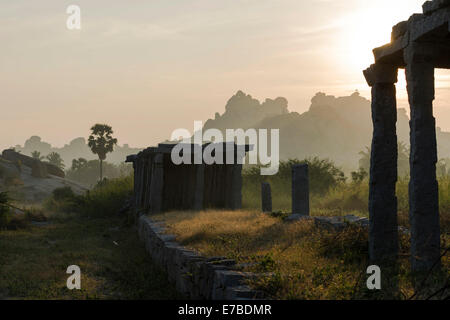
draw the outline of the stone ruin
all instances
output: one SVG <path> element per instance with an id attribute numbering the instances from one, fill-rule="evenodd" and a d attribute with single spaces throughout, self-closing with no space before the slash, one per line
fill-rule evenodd
<path id="1" fill-rule="evenodd" d="M 154 214 L 174 210 L 198 210 L 214 208 L 219 209 L 229 209 L 233 210 L 240 209 L 242 205 L 242 163 L 246 153 L 251 147 L 247 145 L 243 146 L 227 143 L 223 143 L 222 154 L 212 154 L 216 158 L 224 159 L 224 164 L 206 164 L 204 160 L 200 160 L 200 164 L 195 164 L 194 157 L 202 152 L 208 147 L 215 147 L 210 144 L 199 145 L 189 144 L 182 150 L 190 150 L 191 164 L 175 165 L 170 157 L 175 144 L 160 144 L 156 147 L 147 148 L 136 155 L 129 155 L 125 161 L 133 163 L 134 173 L 134 205 L 137 212 Z M 226 159 L 233 153 L 233 164 L 227 164 Z M 221 149 L 215 148 L 216 152 Z M 201 146 L 201 150 L 197 151 Z"/>
<path id="2" fill-rule="evenodd" d="M 375 63 L 363 72 L 368 84 L 372 89 L 372 107 L 373 133 L 371 156 L 369 202 L 370 225 L 369 232 L 369 247 L 371 261 L 395 260 L 399 250 L 398 237 L 396 185 L 397 180 L 396 89 L 395 85 L 399 68 L 405 68 L 411 116 L 410 125 L 410 141 L 411 147 L 410 160 L 409 211 L 411 234 L 411 265 L 413 271 L 428 270 L 440 264 L 440 235 L 438 193 L 438 185 L 436 177 L 437 150 L 436 145 L 436 130 L 432 104 L 435 97 L 434 78 L 434 68 L 450 69 L 450 0 L 426 1 L 423 7 L 423 14 L 414 14 L 406 21 L 401 22 L 392 28 L 392 42 L 373 50 Z"/>
<path id="3" fill-rule="evenodd" d="M 58 167 L 47 162 L 43 162 L 39 160 L 22 154 L 12 149 L 7 149 L 2 152 L 1 157 L 9 161 L 16 163 L 18 162 L 32 169 L 32 175 L 37 178 L 47 178 L 48 174 L 56 176 L 61 178 L 65 178 L 65 172 Z"/>

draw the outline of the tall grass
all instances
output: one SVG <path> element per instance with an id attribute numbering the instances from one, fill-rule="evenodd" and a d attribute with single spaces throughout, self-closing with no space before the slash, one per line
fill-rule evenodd
<path id="1" fill-rule="evenodd" d="M 313 170 L 310 169 L 310 181 L 311 187 L 310 200 L 311 214 L 316 216 L 329 215 L 343 215 L 354 214 L 359 216 L 368 217 L 369 182 L 368 178 L 361 181 L 345 181 L 332 165 L 320 165 L 317 159 L 309 162 L 313 165 Z M 281 174 L 269 177 L 259 177 L 259 169 L 253 168 L 243 172 L 243 208 L 252 210 L 261 209 L 261 182 L 267 182 L 271 184 L 272 193 L 273 211 L 291 212 L 291 173 L 289 167 L 295 162 L 291 161 L 283 164 Z M 450 233 L 450 175 L 438 177 L 439 191 L 439 206 L 441 230 L 445 233 Z M 408 190 L 409 178 L 402 177 L 397 181 L 396 192 L 398 203 L 398 217 L 399 225 L 409 228 L 409 199 Z"/>
<path id="2" fill-rule="evenodd" d="M 324 195 L 331 189 L 343 184 L 346 180 L 343 172 L 333 164 L 333 162 L 327 159 L 320 159 L 316 157 L 302 160 L 294 159 L 280 162 L 279 170 L 277 174 L 272 176 L 261 176 L 259 166 L 250 167 L 243 172 L 243 207 L 247 209 L 256 209 L 261 207 L 261 183 L 266 182 L 270 184 L 272 189 L 272 200 L 274 210 L 279 211 L 289 211 L 291 207 L 292 166 L 298 164 L 308 164 L 309 168 L 310 184 L 310 192 L 315 197 Z"/>

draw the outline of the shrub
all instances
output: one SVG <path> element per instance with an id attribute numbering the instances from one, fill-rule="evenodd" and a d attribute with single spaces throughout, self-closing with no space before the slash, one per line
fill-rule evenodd
<path id="1" fill-rule="evenodd" d="M 51 198 L 47 199 L 45 206 L 49 209 L 59 212 L 72 212 L 95 217 L 105 216 L 116 213 L 121 209 L 126 199 L 132 195 L 133 189 L 133 177 L 131 176 L 115 179 L 109 180 L 105 179 L 97 184 L 94 188 L 83 195 L 78 196 L 74 194 L 71 188 L 67 187 L 55 189 Z"/>
<path id="2" fill-rule="evenodd" d="M 71 187 L 66 186 L 68 187 L 63 187 L 55 189 L 52 193 L 53 197 L 56 201 L 67 200 L 73 199 L 76 196 L 71 188 Z"/>
<path id="3" fill-rule="evenodd" d="M 82 212 L 90 216 L 103 216 L 117 213 L 122 207 L 127 198 L 129 198 L 132 194 L 134 185 L 132 176 L 128 176 L 126 177 L 108 180 L 104 180 L 100 183 L 84 196 L 82 198 L 81 204 Z"/>
<path id="4" fill-rule="evenodd" d="M 293 159 L 286 161 L 281 161 L 278 173 L 273 176 L 261 176 L 260 171 L 261 166 L 252 166 L 243 171 L 243 196 L 245 208 L 260 208 L 261 204 L 261 183 L 266 182 L 270 184 L 272 189 L 273 207 L 279 210 L 291 210 L 292 165 L 305 163 L 309 165 L 310 191 L 312 196 L 323 196 L 330 190 L 344 184 L 346 179 L 342 170 L 335 166 L 333 162 L 327 159 L 320 159 L 316 157 L 303 160 Z"/>
<path id="5" fill-rule="evenodd" d="M 8 194 L 5 192 L 0 192 L 0 228 L 5 228 L 7 224 L 8 220 L 9 209 L 10 209 L 8 205 L 9 199 Z"/>

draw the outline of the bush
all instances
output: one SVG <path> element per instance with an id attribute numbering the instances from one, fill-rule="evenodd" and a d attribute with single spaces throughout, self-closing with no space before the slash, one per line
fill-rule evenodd
<path id="1" fill-rule="evenodd" d="M 60 188 L 54 189 L 52 193 L 53 197 L 56 201 L 67 200 L 73 199 L 76 196 L 71 188 L 72 187 L 62 187 Z"/>
<path id="2" fill-rule="evenodd" d="M 47 199 L 45 204 L 46 208 L 59 212 L 64 212 L 68 213 L 72 212 L 93 217 L 98 217 L 105 216 L 116 213 L 121 209 L 126 199 L 132 195 L 133 189 L 133 179 L 132 175 L 127 177 L 108 180 L 104 180 L 96 185 L 93 189 L 84 194 L 79 196 L 74 194 L 72 190 L 68 187 L 55 189 L 51 198 Z"/>
<path id="3" fill-rule="evenodd" d="M 8 218 L 9 211 L 10 209 L 8 205 L 9 199 L 8 194 L 5 192 L 0 192 L 0 228 L 4 228 L 7 226 Z"/>
<path id="4" fill-rule="evenodd" d="M 131 196 L 133 192 L 133 188 L 134 184 L 132 175 L 127 177 L 108 180 L 104 180 L 95 187 L 82 198 L 81 208 L 83 213 L 92 216 L 103 216 L 117 213 L 122 207 L 127 198 Z"/>
<path id="5" fill-rule="evenodd" d="M 320 159 L 316 157 L 303 160 L 293 159 L 286 161 L 281 161 L 278 173 L 273 176 L 261 176 L 260 171 L 261 166 L 255 166 L 247 168 L 243 173 L 243 196 L 245 208 L 260 208 L 261 204 L 261 183 L 266 182 L 271 185 L 273 202 L 273 207 L 278 210 L 291 210 L 292 165 L 308 163 L 309 171 L 310 191 L 312 196 L 323 196 L 332 189 L 344 184 L 346 179 L 343 171 L 336 167 L 333 162 L 327 159 Z"/>

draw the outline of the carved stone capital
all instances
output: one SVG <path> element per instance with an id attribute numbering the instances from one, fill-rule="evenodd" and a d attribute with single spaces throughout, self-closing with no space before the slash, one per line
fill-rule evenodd
<path id="1" fill-rule="evenodd" d="M 384 83 L 389 84 L 395 84 L 398 80 L 398 68 L 392 65 L 386 64 L 372 64 L 369 68 L 363 71 L 363 73 L 369 86 L 373 87 L 372 86 L 376 84 Z"/>

